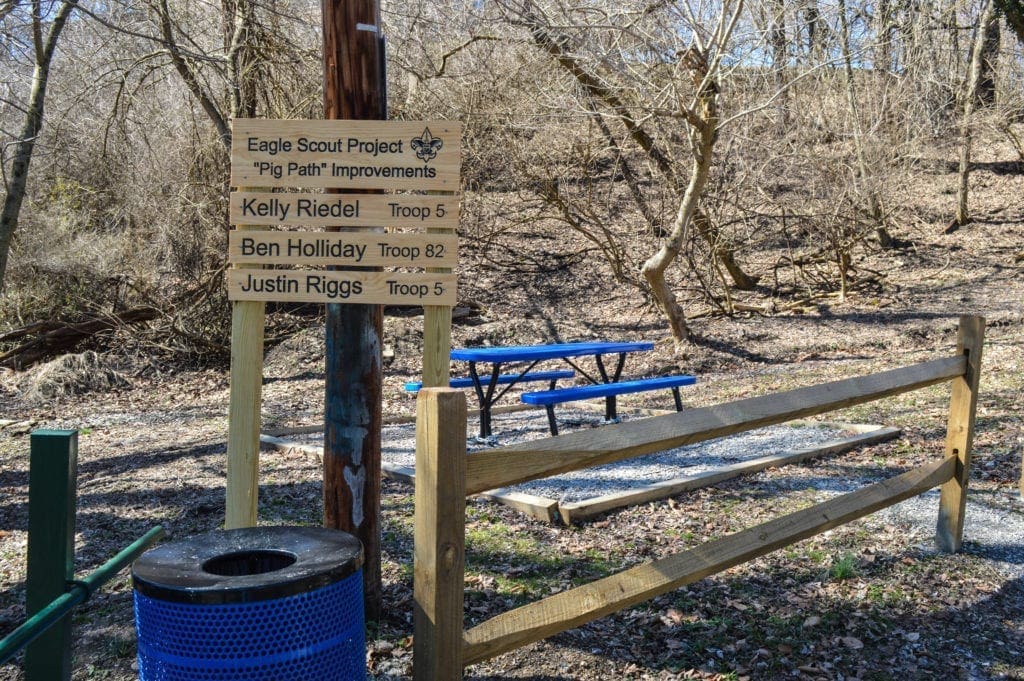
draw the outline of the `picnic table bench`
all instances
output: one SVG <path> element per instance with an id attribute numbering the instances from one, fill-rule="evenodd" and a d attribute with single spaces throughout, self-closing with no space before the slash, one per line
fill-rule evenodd
<path id="1" fill-rule="evenodd" d="M 474 374 L 468 377 L 451 378 L 448 385 L 453 388 L 462 388 L 473 387 L 476 391 L 480 407 L 481 438 L 490 436 L 491 408 L 504 394 L 516 384 L 528 382 L 548 381 L 550 390 L 555 390 L 558 380 L 573 378 L 576 372 L 568 369 L 537 371 L 530 371 L 532 365 L 522 372 L 480 376 Z M 422 388 L 422 382 L 406 382 L 404 388 L 407 392 L 416 393 Z M 495 388 L 498 384 L 508 386 L 503 390 L 495 395 Z"/>
<path id="2" fill-rule="evenodd" d="M 554 404 L 595 397 L 604 397 L 606 401 L 606 420 L 613 421 L 617 419 L 616 395 L 661 389 L 672 389 L 677 410 L 683 409 L 678 387 L 695 383 L 695 377 L 687 375 L 621 380 L 626 358 L 631 353 L 652 350 L 655 345 L 650 342 L 587 341 L 525 346 L 489 346 L 455 349 L 449 354 L 452 360 L 467 362 L 470 376 L 450 379 L 450 387 L 474 387 L 480 406 L 480 439 L 492 438 L 491 413 L 493 405 L 514 386 L 528 381 L 549 381 L 549 389 L 525 393 L 520 397 L 524 403 L 544 406 L 547 412 L 551 434 L 557 435 L 557 426 L 554 415 Z M 560 360 L 569 365 L 572 370 L 534 370 L 538 363 L 546 360 Z M 578 373 L 592 384 L 557 389 L 556 380 L 572 378 Z M 593 357 L 597 370 L 596 376 L 580 366 L 577 360 L 582 357 Z M 514 373 L 501 373 L 501 368 L 510 364 L 527 365 Z M 406 391 L 416 393 L 423 387 L 421 382 L 405 383 Z M 478 363 L 490 364 L 490 372 L 478 372 Z M 608 355 L 617 357 L 614 366 L 606 366 L 605 359 Z M 506 387 L 500 391 L 496 390 L 500 384 Z"/>
<path id="3" fill-rule="evenodd" d="M 503 374 L 498 376 L 496 383 L 500 385 L 534 381 L 550 381 L 550 389 L 554 390 L 558 379 L 573 378 L 576 372 L 570 370 L 549 370 L 547 371 L 536 371 L 525 373 Z M 475 386 L 472 377 L 460 377 L 450 379 L 449 386 L 453 388 L 466 388 Z M 406 382 L 403 387 L 407 392 L 416 393 L 422 388 L 422 382 Z M 480 379 L 483 385 L 490 385 L 491 377 L 485 376 Z"/>
<path id="4" fill-rule="evenodd" d="M 466 361 L 481 406 L 480 437 L 486 439 L 491 437 L 490 408 L 514 383 L 495 396 L 495 378 L 500 375 L 502 365 L 509 363 L 528 363 L 527 368 L 520 373 L 529 374 L 540 361 L 557 359 L 564 362 L 592 383 L 605 383 L 618 381 L 628 353 L 650 350 L 655 346 L 649 342 L 622 342 L 588 341 L 582 342 L 547 344 L 527 346 L 493 346 L 466 348 L 451 350 L 451 360 Z M 593 377 L 573 360 L 586 356 L 594 356 L 599 372 L 599 378 Z M 482 379 L 477 367 L 478 363 L 489 363 L 491 367 L 491 380 L 484 391 L 486 373 Z M 617 363 L 610 375 L 603 361 L 603 355 L 618 355 Z"/>
<path id="5" fill-rule="evenodd" d="M 520 397 L 524 403 L 545 406 L 552 435 L 558 435 L 557 424 L 554 413 L 554 405 L 576 400 L 598 397 L 606 397 L 606 421 L 617 421 L 617 410 L 615 396 L 620 395 L 668 388 L 672 391 L 676 410 L 681 412 L 683 408 L 679 388 L 682 386 L 695 384 L 696 379 L 693 375 L 674 375 L 578 386 L 534 392 L 524 393 Z"/>

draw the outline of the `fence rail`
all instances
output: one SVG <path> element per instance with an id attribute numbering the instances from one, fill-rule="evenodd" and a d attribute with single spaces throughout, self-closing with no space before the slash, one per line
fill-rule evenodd
<path id="1" fill-rule="evenodd" d="M 71 584 L 68 591 L 54 599 L 48 606 L 33 615 L 21 625 L 0 641 L 0 664 L 6 663 L 24 647 L 28 645 L 67 615 L 78 605 L 82 604 L 95 592 L 136 559 L 153 544 L 164 536 L 163 526 L 156 526 L 117 554 L 95 571 L 80 581 Z"/>
<path id="2" fill-rule="evenodd" d="M 888 371 L 672 414 L 466 455 L 466 407 L 463 393 L 445 388 L 423 389 L 418 397 L 415 511 L 414 599 L 415 603 L 414 678 L 422 681 L 461 679 L 463 666 L 478 662 L 622 609 L 941 486 L 936 537 L 941 548 L 952 553 L 961 548 L 985 322 L 981 317 L 963 316 L 960 323 L 956 355 Z M 465 496 L 491 489 L 629 458 L 882 399 L 948 381 L 952 383 L 944 457 L 900 475 L 733 534 L 500 614 L 464 632 Z"/>
<path id="3" fill-rule="evenodd" d="M 966 368 L 966 357 L 954 356 L 870 375 L 858 377 L 620 424 L 613 428 L 589 429 L 554 438 L 533 441 L 523 444 L 477 452 L 467 462 L 467 495 L 571 471 L 631 458 L 800 418 L 805 418 L 927 387 L 963 375 Z"/>
<path id="4" fill-rule="evenodd" d="M 42 430 L 32 432 L 29 477 L 29 519 L 26 591 L 26 608 L 30 618 L 0 641 L 0 664 L 6 663 L 24 648 L 26 652 L 24 666 L 26 681 L 59 681 L 71 679 L 71 638 L 69 614 L 164 535 L 163 527 L 156 526 L 83 579 L 74 580 L 74 540 L 76 520 L 77 430 Z"/>

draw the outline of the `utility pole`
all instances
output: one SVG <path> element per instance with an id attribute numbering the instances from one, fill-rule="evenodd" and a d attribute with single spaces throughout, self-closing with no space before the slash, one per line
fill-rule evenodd
<path id="1" fill-rule="evenodd" d="M 363 571 L 366 617 L 372 621 L 379 620 L 381 593 L 380 540 L 381 401 L 383 308 L 379 305 L 340 304 L 326 304 L 326 379 L 324 449 L 324 526 L 350 532 L 362 540 L 365 556 Z M 326 119 L 382 120 L 387 118 L 379 0 L 322 0 L 324 56 L 324 115 Z"/>

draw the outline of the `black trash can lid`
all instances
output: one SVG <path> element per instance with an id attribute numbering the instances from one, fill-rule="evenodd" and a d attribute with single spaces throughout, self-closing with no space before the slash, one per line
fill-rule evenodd
<path id="1" fill-rule="evenodd" d="M 313 527 L 276 526 L 217 531 L 161 545 L 144 553 L 132 566 L 133 588 L 147 597 L 172 602 L 206 604 L 240 603 L 280 598 L 310 591 L 338 582 L 362 568 L 363 554 L 360 541 L 350 534 L 337 530 Z"/>

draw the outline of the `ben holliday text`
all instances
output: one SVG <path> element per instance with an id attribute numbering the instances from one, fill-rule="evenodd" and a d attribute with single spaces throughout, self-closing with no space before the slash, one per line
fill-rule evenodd
<path id="1" fill-rule="evenodd" d="M 289 257 L 301 257 L 311 259 L 324 259 L 328 258 L 352 260 L 361 263 L 367 248 L 366 244 L 345 243 L 342 238 L 302 238 L 298 237 L 288 239 L 285 245 L 285 254 Z M 281 257 L 281 243 L 262 243 L 251 237 L 243 237 L 239 246 L 240 255 L 244 256 Z M 382 243 L 381 248 L 382 254 L 387 255 L 387 245 Z"/>

